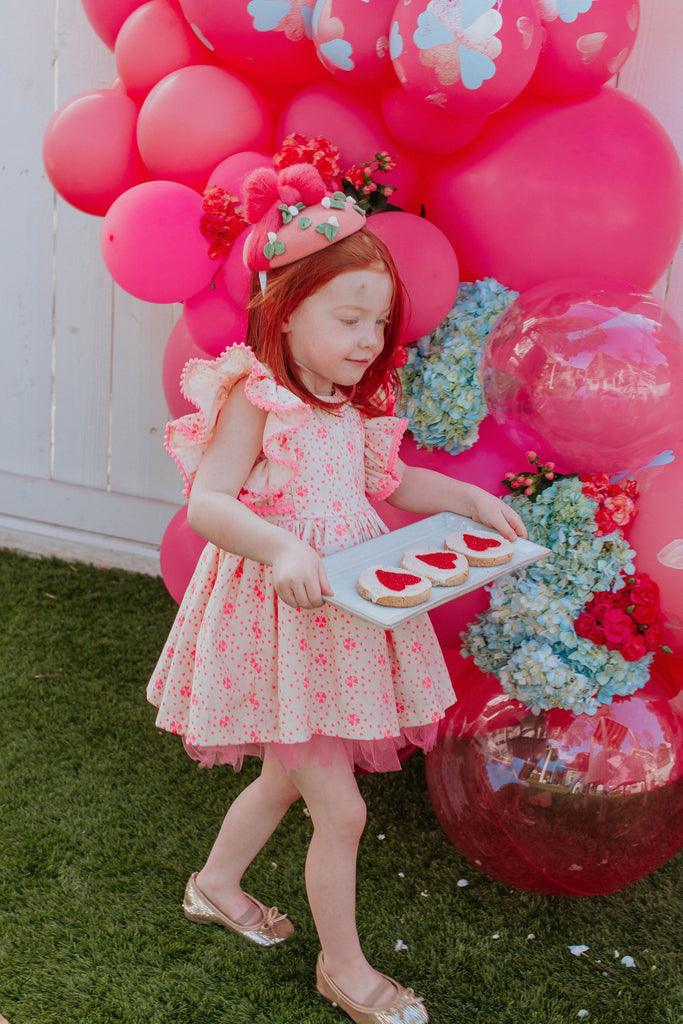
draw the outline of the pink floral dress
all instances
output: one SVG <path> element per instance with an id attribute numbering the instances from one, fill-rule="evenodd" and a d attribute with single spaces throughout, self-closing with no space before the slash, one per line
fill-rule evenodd
<path id="1" fill-rule="evenodd" d="M 276 597 L 270 567 L 208 545 L 204 549 L 147 690 L 148 700 L 158 708 L 157 727 L 181 735 L 188 753 L 205 765 L 228 763 L 239 769 L 244 753 L 260 756 L 272 749 L 289 771 L 312 753 L 324 762 L 342 751 L 351 763 L 370 771 L 400 768 L 399 748 L 410 742 L 428 749 L 436 738 L 437 724 L 455 697 L 437 639 L 426 614 L 388 632 L 328 604 L 313 610 L 291 608 Z M 388 532 L 367 497 L 384 498 L 399 485 L 395 460 L 406 422 L 391 416 L 367 419 L 348 403 L 321 410 L 306 404 L 280 385 L 247 346 L 234 346 L 215 361 L 190 361 L 183 375 L 184 392 L 201 410 L 168 425 L 167 446 L 179 464 L 189 488 L 231 386 L 244 377 L 247 400 L 268 412 L 261 453 L 238 498 L 258 515 L 290 531 L 325 555 Z"/>

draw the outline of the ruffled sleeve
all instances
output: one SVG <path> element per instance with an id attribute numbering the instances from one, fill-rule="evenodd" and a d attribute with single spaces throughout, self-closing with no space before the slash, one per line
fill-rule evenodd
<path id="1" fill-rule="evenodd" d="M 182 393 L 200 410 L 168 423 L 166 430 L 166 448 L 176 462 L 184 479 L 184 496 L 188 496 L 201 459 L 213 436 L 218 416 L 232 389 L 239 381 L 246 377 L 245 394 L 250 403 L 269 412 L 264 431 L 263 454 L 279 467 L 278 482 L 282 483 L 297 473 L 297 453 L 290 439 L 312 412 L 300 399 L 276 382 L 270 370 L 257 360 L 252 350 L 246 344 L 231 347 L 215 360 L 192 359 L 185 365 L 181 380 Z"/>
<path id="2" fill-rule="evenodd" d="M 371 497 L 378 500 L 385 499 L 399 486 L 401 479 L 397 472 L 396 465 L 401 441 L 409 420 L 390 416 L 383 416 L 364 420 L 365 448 L 364 452 L 365 464 L 365 491 Z"/>

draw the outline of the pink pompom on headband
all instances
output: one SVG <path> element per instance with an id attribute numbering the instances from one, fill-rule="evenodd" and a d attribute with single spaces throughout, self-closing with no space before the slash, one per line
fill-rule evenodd
<path id="1" fill-rule="evenodd" d="M 243 209 L 245 220 L 253 226 L 244 246 L 244 262 L 249 271 L 262 272 L 289 264 L 318 251 L 360 229 L 365 223 L 365 214 L 353 197 L 348 197 L 341 191 L 329 193 L 318 170 L 310 164 L 297 164 L 285 168 L 280 173 L 268 168 L 258 168 L 245 180 L 243 192 Z"/>

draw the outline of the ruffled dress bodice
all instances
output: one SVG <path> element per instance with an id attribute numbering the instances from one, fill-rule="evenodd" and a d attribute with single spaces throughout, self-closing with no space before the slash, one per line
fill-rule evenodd
<path id="1" fill-rule="evenodd" d="M 260 753 L 273 744 L 292 768 L 313 740 L 337 738 L 346 742 L 350 758 L 374 770 L 398 766 L 396 750 L 408 738 L 419 741 L 432 733 L 454 696 L 439 647 L 426 615 L 388 633 L 328 604 L 317 610 L 294 609 L 280 601 L 274 590 L 270 567 L 206 545 L 148 689 L 148 699 L 159 708 L 158 726 L 182 734 L 189 753 L 204 763 L 228 762 L 238 766 L 244 753 Z M 401 483 L 396 471 L 398 449 L 407 422 L 388 415 L 369 420 L 350 404 L 331 399 L 326 409 L 309 406 L 278 383 L 247 346 L 234 346 L 214 361 L 192 360 L 183 374 L 183 390 L 199 410 L 168 425 L 166 446 L 181 468 L 188 495 L 199 463 L 213 435 L 219 413 L 236 381 L 244 380 L 247 400 L 267 412 L 261 453 L 237 497 L 256 514 L 292 532 L 324 556 L 387 532 L 369 498 L 386 498 Z"/>

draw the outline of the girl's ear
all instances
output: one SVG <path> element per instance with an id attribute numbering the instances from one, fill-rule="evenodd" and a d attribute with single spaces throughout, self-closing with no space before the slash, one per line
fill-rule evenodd
<path id="1" fill-rule="evenodd" d="M 291 327 L 290 320 L 286 320 L 281 325 L 281 330 L 282 334 L 286 334 L 291 331 Z"/>

